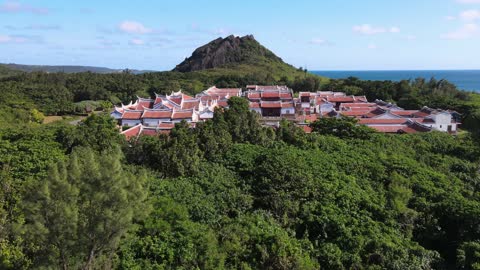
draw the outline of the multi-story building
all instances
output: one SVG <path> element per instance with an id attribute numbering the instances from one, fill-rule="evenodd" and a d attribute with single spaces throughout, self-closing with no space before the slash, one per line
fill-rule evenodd
<path id="1" fill-rule="evenodd" d="M 268 86 L 252 85 L 248 85 L 245 95 L 249 101 L 249 105 L 251 110 L 259 113 L 263 117 L 278 117 L 295 116 L 295 106 L 293 96 L 293 91 L 285 86 Z"/>

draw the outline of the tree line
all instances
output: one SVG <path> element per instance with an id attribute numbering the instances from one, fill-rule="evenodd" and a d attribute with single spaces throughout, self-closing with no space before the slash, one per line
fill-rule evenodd
<path id="1" fill-rule="evenodd" d="M 214 118 L 192 129 L 185 123 L 178 123 L 170 135 L 137 138 L 127 141 L 119 135 L 114 122 L 108 115 L 92 115 L 78 126 L 61 124 L 39 125 L 33 124 L 21 129 L 2 129 L 0 133 L 0 269 L 112 269 L 440 269 L 476 269 L 480 262 L 479 142 L 470 133 L 455 137 L 437 132 L 421 134 L 385 135 L 357 125 L 349 119 L 322 120 L 312 123 L 313 133 L 307 134 L 285 120 L 277 130 L 261 126 L 257 115 L 249 110 L 247 100 L 232 97 L 228 109 L 215 110 Z"/>

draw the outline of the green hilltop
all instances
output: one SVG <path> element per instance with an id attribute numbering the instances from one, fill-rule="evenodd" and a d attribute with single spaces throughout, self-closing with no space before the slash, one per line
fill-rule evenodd
<path id="1" fill-rule="evenodd" d="M 191 56 L 175 67 L 173 71 L 184 72 L 182 73 L 194 72 L 210 76 L 245 76 L 257 74 L 264 74 L 268 77 L 277 80 L 286 79 L 293 80 L 298 77 L 309 77 L 321 79 L 321 77 L 311 74 L 301 68 L 297 68 L 285 62 L 271 51 L 262 45 L 251 35 L 240 37 L 236 37 L 232 35 L 225 38 L 218 38 L 196 49 Z"/>

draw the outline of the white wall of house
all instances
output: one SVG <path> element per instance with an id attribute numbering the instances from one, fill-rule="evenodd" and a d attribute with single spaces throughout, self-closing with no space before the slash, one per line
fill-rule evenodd
<path id="1" fill-rule="evenodd" d="M 452 123 L 452 118 L 451 114 L 447 113 L 441 113 L 434 115 L 431 117 L 435 122 L 432 126 L 433 129 L 445 132 L 449 131 L 449 126 L 451 127 L 451 131 L 456 131 L 456 124 L 453 124 Z M 454 125 L 455 125 L 455 127 L 453 126 Z"/>
<path id="2" fill-rule="evenodd" d="M 169 122 L 170 120 L 170 118 L 166 118 L 154 119 L 144 118 L 143 120 L 143 124 L 146 126 L 159 126 L 157 125 L 161 122 Z"/>
<path id="3" fill-rule="evenodd" d="M 334 105 L 329 103 L 325 103 L 327 104 L 323 104 L 319 106 L 318 105 L 317 111 L 322 112 L 330 112 L 334 109 Z"/>
<path id="4" fill-rule="evenodd" d="M 281 114 L 283 115 L 287 114 L 287 115 L 291 114 L 295 114 L 295 110 L 294 107 L 290 107 L 288 108 L 282 108 L 281 110 Z"/>
<path id="5" fill-rule="evenodd" d="M 170 122 L 177 123 L 183 122 L 181 121 L 184 120 L 188 123 L 191 123 L 192 121 L 192 119 L 175 119 Z"/>
<path id="6" fill-rule="evenodd" d="M 117 111 L 113 111 L 110 115 L 112 118 L 117 119 L 115 120 L 121 119 L 122 115 L 121 113 Z"/>
<path id="7" fill-rule="evenodd" d="M 212 119 L 214 115 L 214 113 L 210 111 L 203 111 L 205 112 L 201 112 L 200 115 L 200 119 Z"/>
<path id="8" fill-rule="evenodd" d="M 141 123 L 141 120 L 139 119 L 132 120 L 122 119 L 122 126 L 127 126 L 132 127 L 137 125 Z"/>

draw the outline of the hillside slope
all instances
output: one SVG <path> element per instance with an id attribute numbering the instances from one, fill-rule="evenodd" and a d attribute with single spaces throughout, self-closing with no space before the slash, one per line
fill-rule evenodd
<path id="1" fill-rule="evenodd" d="M 6 66 L 0 65 L 0 78 L 12 76 L 21 74 L 23 72 L 21 71 L 9 68 Z"/>
<path id="2" fill-rule="evenodd" d="M 73 73 L 88 72 L 104 74 L 113 73 L 119 73 L 123 71 L 123 69 L 112 69 L 103 67 L 85 66 L 79 66 L 61 65 L 57 66 L 47 65 L 26 65 L 10 63 L 8 64 L 0 64 L 0 67 L 8 68 L 8 69 L 27 72 L 41 72 L 54 73 L 58 72 L 69 73 Z M 129 70 L 131 73 L 138 74 L 144 73 L 150 71 L 136 70 Z"/>
<path id="3" fill-rule="evenodd" d="M 319 76 L 308 74 L 302 70 L 284 62 L 283 60 L 258 42 L 253 35 L 238 37 L 232 35 L 225 38 L 218 38 L 196 49 L 191 56 L 175 67 L 173 71 L 185 73 L 192 72 L 198 72 L 205 75 L 218 76 L 243 76 L 255 74 L 265 74 L 278 80 L 283 77 L 291 79 L 298 77 L 315 77 L 320 78 Z"/>

